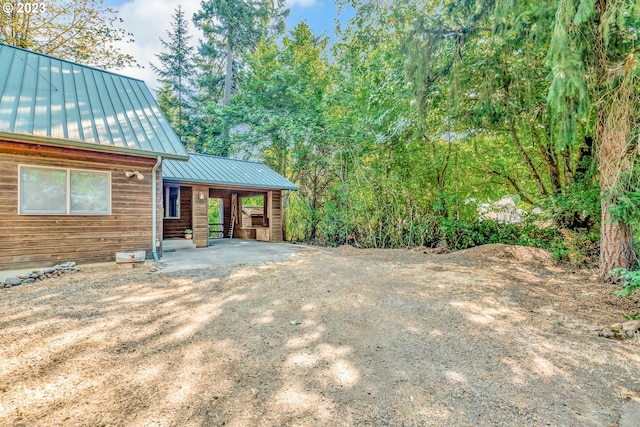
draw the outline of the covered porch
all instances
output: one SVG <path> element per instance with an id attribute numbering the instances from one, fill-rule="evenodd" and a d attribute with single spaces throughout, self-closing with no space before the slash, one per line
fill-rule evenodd
<path id="1" fill-rule="evenodd" d="M 263 164 L 191 153 L 189 162 L 169 162 L 163 162 L 162 210 L 163 214 L 163 242 L 181 240 L 192 239 L 191 247 L 201 248 L 208 247 L 212 239 L 225 238 L 233 238 L 277 243 L 284 241 L 284 207 L 287 193 L 298 188 L 293 184 Z M 192 231 L 191 237 L 186 235 L 185 231 Z M 183 242 L 179 247 L 186 246 Z"/>
<path id="2" fill-rule="evenodd" d="M 163 240 L 176 239 L 185 239 L 185 230 L 191 230 L 194 247 L 208 247 L 210 239 L 231 238 L 258 240 L 275 243 L 283 241 L 282 212 L 282 191 L 270 190 L 244 190 L 236 188 L 210 187 L 201 184 L 185 183 L 177 184 L 165 183 L 163 190 Z M 250 218 L 243 211 L 243 199 L 260 199 L 262 206 L 252 206 Z"/>

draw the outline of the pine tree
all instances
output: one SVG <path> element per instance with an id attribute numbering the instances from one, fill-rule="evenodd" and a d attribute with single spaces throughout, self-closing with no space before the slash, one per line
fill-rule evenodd
<path id="1" fill-rule="evenodd" d="M 271 25 L 281 31 L 283 27 L 282 23 L 288 12 L 282 10 L 284 2 L 280 0 L 275 1 L 271 0 L 204 0 L 201 4 L 201 10 L 194 15 L 194 24 L 204 32 L 205 40 L 201 43 L 200 54 L 205 58 L 210 58 L 222 60 L 225 70 L 223 105 L 229 105 L 231 93 L 234 86 L 234 77 L 240 67 L 241 55 L 250 52 L 254 48 Z M 275 21 L 276 25 L 272 25 Z"/>
<path id="2" fill-rule="evenodd" d="M 183 11 L 180 5 L 175 10 L 171 27 L 171 31 L 167 31 L 168 40 L 160 39 L 166 51 L 155 55 L 160 62 L 159 66 L 151 65 L 163 86 L 158 92 L 158 100 L 160 106 L 185 146 L 191 148 L 192 133 L 189 125 L 192 102 L 194 95 L 194 82 L 193 78 L 195 67 L 193 56 L 194 47 L 189 44 L 191 38 L 188 34 L 187 25 Z"/>

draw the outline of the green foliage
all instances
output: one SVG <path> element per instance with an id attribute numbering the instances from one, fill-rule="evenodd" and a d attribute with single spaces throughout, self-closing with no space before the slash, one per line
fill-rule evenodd
<path id="1" fill-rule="evenodd" d="M 631 296 L 635 290 L 640 289 L 640 270 L 629 271 L 623 268 L 619 268 L 612 270 L 612 276 L 620 280 L 623 287 L 623 289 L 614 292 L 617 296 L 626 297 Z"/>
<path id="2" fill-rule="evenodd" d="M 618 187 L 623 188 L 612 194 L 608 194 L 609 197 L 613 196 L 616 200 L 616 205 L 610 207 L 609 212 L 613 220 L 620 221 L 633 225 L 637 230 L 640 226 L 640 164 L 635 163 L 633 171 L 622 173 L 620 177 Z"/>
<path id="3" fill-rule="evenodd" d="M 551 248 L 558 239 L 558 235 L 556 229 L 546 228 L 539 228 L 532 224 L 504 224 L 494 221 L 487 220 L 480 222 L 471 222 L 448 220 L 442 220 L 441 233 L 442 237 L 447 243 L 448 247 L 454 250 L 459 250 L 486 244 L 494 244 L 499 243 L 503 244 Z"/>
<path id="4" fill-rule="evenodd" d="M 221 212 L 220 199 L 214 198 L 209 199 L 208 216 L 209 224 L 216 224 L 220 223 L 220 214 Z"/>
<path id="5" fill-rule="evenodd" d="M 623 195 L 617 197 L 617 204 L 611 207 L 609 211 L 613 219 L 637 226 L 640 221 L 640 189 L 636 189 L 633 191 L 627 191 L 623 193 Z"/>
<path id="6" fill-rule="evenodd" d="M 561 230 L 560 234 L 561 238 L 553 243 L 551 248 L 554 259 L 560 262 L 567 263 L 572 266 L 590 268 L 597 266 L 600 249 L 600 237 L 597 231 L 586 232 L 582 231 Z"/>
<path id="7" fill-rule="evenodd" d="M 547 56 L 548 65 L 552 68 L 550 85 L 547 100 L 555 113 L 560 115 L 560 142 L 566 145 L 573 144 L 576 132 L 576 123 L 587 114 L 589 98 L 585 76 L 586 72 L 582 57 L 585 53 L 584 45 L 580 43 L 579 26 L 574 24 L 582 23 L 593 8 L 585 5 L 593 0 L 583 0 L 576 15 L 575 0 L 560 1 Z"/>
<path id="8" fill-rule="evenodd" d="M 194 24 L 204 33 L 204 39 L 200 47 L 200 55 L 204 57 L 202 63 L 218 63 L 219 70 L 224 69 L 224 90 L 223 105 L 229 105 L 231 93 L 234 88 L 236 75 L 242 67 L 243 61 L 242 55 L 252 52 L 262 38 L 272 31 L 276 34 L 280 34 L 284 29 L 284 19 L 288 14 L 288 10 L 283 10 L 284 0 L 203 0 L 201 4 L 201 9 L 194 16 Z M 208 81 L 207 75 L 212 71 L 206 70 L 203 77 Z"/>
<path id="9" fill-rule="evenodd" d="M 0 41 L 23 48 L 84 64 L 110 69 L 118 69 L 137 64 L 133 56 L 123 53 L 116 45 L 120 42 L 131 43 L 133 36 L 117 26 L 123 20 L 117 16 L 118 12 L 112 8 L 103 7 L 103 0 L 49 0 L 37 3 L 28 3 L 29 6 L 43 5 L 43 9 L 33 13 L 22 13 L 16 4 L 21 3 L 28 5 L 25 1 L 7 0 L 2 4 L 13 4 L 12 12 L 0 11 Z"/>
<path id="10" fill-rule="evenodd" d="M 544 200 L 543 205 L 546 211 L 550 213 L 554 223 L 563 228 L 572 229 L 582 228 L 588 231 L 596 229 L 599 223 L 601 203 L 600 202 L 600 191 L 596 181 L 589 176 L 589 177 L 575 181 L 570 184 L 560 193 L 551 195 Z"/>
<path id="11" fill-rule="evenodd" d="M 243 197 L 242 200 L 242 206 L 245 207 L 259 207 L 264 206 L 265 198 L 264 196 L 254 196 L 252 197 Z"/>

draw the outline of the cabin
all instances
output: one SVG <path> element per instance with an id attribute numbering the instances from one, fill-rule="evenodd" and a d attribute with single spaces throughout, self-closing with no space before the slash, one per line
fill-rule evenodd
<path id="1" fill-rule="evenodd" d="M 262 164 L 188 154 L 143 81 L 0 43 L 0 270 L 47 266 L 67 261 L 83 263 L 113 261 L 118 251 L 145 251 L 148 257 L 160 258 L 164 241 L 177 235 L 181 227 L 194 229 L 194 241 L 199 248 L 207 246 L 210 233 L 208 201 L 219 197 L 223 212 L 221 216 L 225 236 L 244 236 L 246 232 L 240 221 L 239 203 L 248 195 L 263 195 L 267 207 L 260 233 L 268 241 L 282 241 L 282 194 L 297 187 Z M 233 175 L 235 171 L 249 176 Z"/>

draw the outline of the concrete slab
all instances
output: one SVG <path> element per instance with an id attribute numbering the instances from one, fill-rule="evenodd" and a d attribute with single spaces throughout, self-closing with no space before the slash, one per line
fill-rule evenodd
<path id="1" fill-rule="evenodd" d="M 201 248 L 193 250 L 178 250 L 170 252 L 164 252 L 161 262 L 167 265 L 160 272 L 171 272 L 182 271 L 199 268 L 206 268 L 219 265 L 247 264 L 251 263 L 281 261 L 289 259 L 308 246 L 302 245 L 296 245 L 285 243 L 271 243 L 252 240 L 230 239 L 216 239 L 211 242 L 210 248 Z"/>

